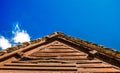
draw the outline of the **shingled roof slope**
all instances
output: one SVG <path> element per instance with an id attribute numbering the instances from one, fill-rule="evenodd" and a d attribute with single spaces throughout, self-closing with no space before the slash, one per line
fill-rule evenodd
<path id="1" fill-rule="evenodd" d="M 107 72 L 113 73 L 120 72 L 120 52 L 113 50 L 114 49 L 104 47 L 94 43 L 90 42 L 77 38 L 69 36 L 61 32 L 55 32 L 51 34 L 44 37 L 33 40 L 29 42 L 25 42 L 21 44 L 1 51 L 0 54 L 0 72 L 4 72 L 7 73 L 7 71 L 12 71 L 12 72 L 17 70 L 24 71 L 29 70 L 27 71 L 32 71 L 32 73 L 35 71 L 41 72 L 42 71 L 40 70 L 49 72 L 52 71 L 64 71 L 63 73 L 70 71 L 80 72 L 101 73 L 109 73 Z"/>
<path id="2" fill-rule="evenodd" d="M 34 45 L 34 46 L 38 43 L 45 41 L 52 38 L 57 38 L 66 40 L 71 42 L 79 46 L 81 45 L 85 48 L 90 51 L 92 50 L 96 50 L 96 51 L 100 53 L 98 54 L 103 54 L 109 56 L 107 57 L 113 58 L 120 62 L 120 52 L 112 49 L 110 48 L 104 47 L 106 46 L 101 46 L 92 42 L 90 42 L 77 38 L 69 36 L 61 32 L 55 32 L 51 34 L 41 38 L 39 38 L 35 40 L 33 40 L 29 42 L 25 42 L 19 45 L 8 48 L 4 50 L 1 50 L 0 52 L 0 56 L 3 56 L 12 52 L 16 51 L 17 50 L 21 50 L 19 49 L 24 48 L 28 47 L 28 49 L 30 45 Z M 1 60 L 2 57 L 0 57 Z"/>
<path id="3" fill-rule="evenodd" d="M 46 40 L 57 36 L 59 38 L 69 40 L 79 45 L 83 45 L 85 47 L 90 49 L 88 50 L 93 50 L 93 49 L 105 54 L 109 55 L 115 58 L 120 59 L 120 52 L 115 50 L 111 48 L 107 48 L 107 47 L 96 44 L 92 42 L 87 41 L 77 38 L 70 36 L 67 35 L 61 32 L 55 32 L 51 34 L 44 37 L 33 40 L 32 40 L 29 42 L 25 42 L 20 44 L 16 46 L 11 47 L 4 50 L 1 50 L 0 52 L 0 56 L 4 55 L 8 53 L 12 52 L 21 48 L 24 48 L 32 44 L 38 43 L 38 42 Z"/>

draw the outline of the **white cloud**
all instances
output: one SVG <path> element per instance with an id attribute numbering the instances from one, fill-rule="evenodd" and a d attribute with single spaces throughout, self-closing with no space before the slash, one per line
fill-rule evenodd
<path id="1" fill-rule="evenodd" d="M 18 24 L 16 24 L 15 28 L 12 32 L 14 35 L 13 39 L 14 43 L 21 43 L 30 41 L 30 37 L 28 33 L 26 32 L 28 31 L 22 30 L 20 29 Z"/>
<path id="2" fill-rule="evenodd" d="M 20 43 L 30 41 L 30 37 L 28 33 L 26 31 L 22 31 L 20 32 L 16 32 L 14 38 L 13 39 L 15 43 Z"/>
<path id="3" fill-rule="evenodd" d="M 17 45 L 17 44 L 30 41 L 30 37 L 26 30 L 21 29 L 23 30 L 21 30 L 19 27 L 19 24 L 16 24 L 12 31 L 13 35 L 14 36 L 10 39 L 6 39 L 4 36 L 0 36 L 0 48 L 5 49 L 9 47 Z M 12 35 L 9 37 L 10 38 Z"/>
<path id="4" fill-rule="evenodd" d="M 1 36 L 0 37 L 0 48 L 5 49 L 9 47 L 11 47 L 11 45 L 7 39 L 5 37 Z"/>
<path id="5" fill-rule="evenodd" d="M 30 41 L 30 37 L 28 33 L 26 32 L 28 31 L 22 30 L 20 29 L 18 24 L 17 23 L 13 31 L 12 32 L 14 35 L 14 37 L 12 38 L 15 44 L 16 43 L 21 43 L 25 42 Z"/>

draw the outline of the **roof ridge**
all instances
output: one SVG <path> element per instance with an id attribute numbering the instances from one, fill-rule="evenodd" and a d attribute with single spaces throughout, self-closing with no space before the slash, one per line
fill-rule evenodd
<path id="1" fill-rule="evenodd" d="M 79 44 L 87 45 L 87 47 L 94 48 L 94 50 L 96 50 L 103 53 L 108 54 L 115 57 L 120 59 L 120 52 L 112 49 L 113 48 L 108 48 L 104 46 L 99 45 L 95 43 L 80 39 L 75 37 L 69 36 L 65 34 L 62 32 L 58 32 L 60 31 L 56 32 L 55 32 L 46 36 L 33 40 L 32 40 L 28 42 L 24 42 L 18 45 L 8 48 L 4 50 L 1 50 L 0 52 L 0 56 L 5 55 L 3 54 L 9 53 L 13 51 L 17 50 L 21 48 L 24 48 L 32 44 L 39 43 L 37 42 L 45 41 L 49 38 L 55 37 L 58 36 L 63 38 L 63 37 L 67 39 L 75 42 Z"/>
<path id="2" fill-rule="evenodd" d="M 95 43 L 94 42 L 90 42 L 82 39 L 70 36 L 68 36 L 64 34 L 64 37 L 68 38 L 70 41 L 70 39 L 75 42 L 79 44 L 81 44 L 85 46 L 89 48 L 92 48 L 92 50 L 96 50 L 102 53 L 110 55 L 119 59 L 120 59 L 120 52 L 116 50 L 112 49 L 114 48 L 109 48 Z M 88 46 L 86 46 L 86 45 L 87 45 Z"/>
<path id="3" fill-rule="evenodd" d="M 7 48 L 3 50 L 0 50 L 0 56 L 5 55 L 3 54 L 9 53 L 13 51 L 17 50 L 21 48 L 24 48 L 32 44 L 38 43 L 38 42 L 46 40 L 48 38 L 49 38 L 60 35 L 65 35 L 63 34 L 65 33 L 59 31 L 55 32 L 43 37 L 32 40 L 28 42 L 24 42 L 20 44 Z"/>

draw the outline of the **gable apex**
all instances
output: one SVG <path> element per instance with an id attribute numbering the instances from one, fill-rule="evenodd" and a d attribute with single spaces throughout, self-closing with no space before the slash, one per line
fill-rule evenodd
<path id="1" fill-rule="evenodd" d="M 76 73 L 113 73 L 120 72 L 120 53 L 116 51 L 109 48 L 103 47 L 105 46 L 100 46 L 97 44 L 90 42 L 77 38 L 70 36 L 67 35 L 61 32 L 55 32 L 51 34 L 37 39 L 29 41 L 31 42 L 26 42 L 22 43 L 19 45 L 0 51 L 1 56 L 0 57 L 0 73 L 11 73 L 9 72 L 15 73 L 19 72 L 21 73 L 25 73 L 27 72 L 32 73 L 36 72 L 37 73 L 44 73 L 42 72 L 49 73 L 55 72 L 53 73 L 69 73 L 67 72 Z"/>
<path id="2" fill-rule="evenodd" d="M 118 51 L 113 50 L 113 49 L 102 46 L 99 45 L 92 42 L 90 42 L 77 38 L 70 36 L 67 35 L 61 32 L 55 32 L 51 34 L 50 35 L 44 36 L 44 37 L 33 40 L 29 41 L 31 42 L 26 42 L 19 44 L 21 45 L 14 46 L 10 48 L 4 49 L 6 50 L 1 50 L 0 53 L 0 60 L 3 61 L 1 60 L 7 57 L 11 56 L 17 53 L 18 52 L 24 51 L 26 50 L 30 50 L 28 49 L 33 48 L 35 47 L 43 44 L 52 40 L 63 40 L 61 41 L 69 43 L 78 47 L 81 47 L 85 49 L 82 49 L 86 51 L 86 53 L 90 53 L 90 55 L 92 51 L 94 53 L 95 50 L 95 55 L 98 57 L 103 58 L 101 59 L 106 58 L 109 60 L 111 60 L 110 64 L 111 62 L 115 62 L 119 63 L 120 66 L 120 52 Z"/>

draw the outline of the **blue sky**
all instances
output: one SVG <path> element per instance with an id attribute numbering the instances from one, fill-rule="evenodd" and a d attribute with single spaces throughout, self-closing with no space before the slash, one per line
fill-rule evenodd
<path id="1" fill-rule="evenodd" d="M 0 0 L 0 36 L 3 36 L 6 40 L 7 38 L 8 42 L 14 43 L 16 42 L 12 40 L 15 36 L 17 34 L 16 31 L 13 35 L 12 31 L 15 31 L 16 25 L 17 24 L 19 25 L 20 31 L 18 32 L 24 32 L 29 35 L 31 40 L 34 39 L 44 36 L 56 31 L 61 31 L 69 35 L 77 37 L 85 40 L 94 42 L 108 47 L 113 48 L 120 51 L 120 32 L 119 34 L 120 28 L 120 0 Z"/>

